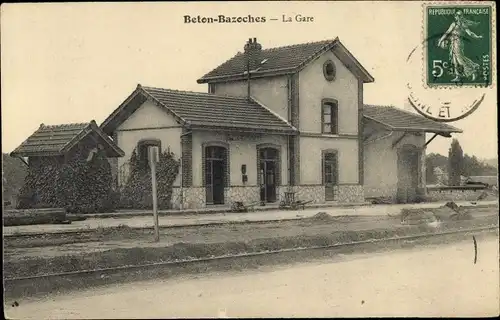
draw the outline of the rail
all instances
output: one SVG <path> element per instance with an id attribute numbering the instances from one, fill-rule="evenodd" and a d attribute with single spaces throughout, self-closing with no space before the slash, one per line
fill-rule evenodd
<path id="1" fill-rule="evenodd" d="M 12 284 L 18 281 L 42 279 L 79 275 L 98 273 L 111 273 L 119 271 L 150 268 L 155 267 L 182 265 L 193 263 L 208 262 L 212 261 L 254 257 L 261 256 L 310 250 L 320 250 L 368 244 L 373 244 L 394 241 L 414 240 L 422 238 L 476 232 L 498 230 L 498 226 L 484 227 L 449 231 L 433 233 L 425 233 L 409 236 L 385 238 L 381 239 L 374 239 L 345 243 L 317 246 L 301 247 L 276 250 L 269 250 L 256 252 L 218 256 L 214 257 L 187 259 L 152 263 L 135 265 L 129 265 L 116 267 L 82 270 L 67 272 L 55 273 L 32 276 L 25 277 L 7 278 L 3 280 L 5 284 Z"/>

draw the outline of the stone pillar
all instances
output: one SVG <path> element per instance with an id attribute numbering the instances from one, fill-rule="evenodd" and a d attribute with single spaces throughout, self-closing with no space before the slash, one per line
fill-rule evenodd
<path id="1" fill-rule="evenodd" d="M 419 188 L 418 195 L 421 196 L 426 196 L 427 192 L 426 191 L 426 147 L 424 146 L 420 149 L 419 166 L 419 179 L 418 190 Z M 424 143 L 425 141 L 425 133 L 424 135 Z"/>

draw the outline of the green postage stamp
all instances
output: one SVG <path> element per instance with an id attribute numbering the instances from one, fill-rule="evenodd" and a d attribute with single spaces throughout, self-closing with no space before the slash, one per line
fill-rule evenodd
<path id="1" fill-rule="evenodd" d="M 492 5 L 479 3 L 475 4 L 430 4 L 424 7 L 424 34 L 427 44 L 424 49 L 426 72 L 426 84 L 430 87 L 455 86 L 465 86 L 488 87 L 492 82 Z"/>

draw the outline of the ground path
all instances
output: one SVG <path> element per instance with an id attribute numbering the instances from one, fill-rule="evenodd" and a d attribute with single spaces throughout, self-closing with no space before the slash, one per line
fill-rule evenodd
<path id="1" fill-rule="evenodd" d="M 438 246 L 421 247 L 391 252 L 340 256 L 332 261 L 320 261 L 280 267 L 265 267 L 260 270 L 191 276 L 173 279 L 133 283 L 43 298 L 39 300 L 23 300 L 18 307 L 6 306 L 6 316 L 11 318 L 34 319 L 134 318 L 217 317 L 373 317 L 381 316 L 452 317 L 477 317 L 499 315 L 499 295 L 498 240 L 494 237 L 478 239 L 478 253 L 477 264 L 473 263 L 474 251 L 472 241 L 468 241 Z"/>
<path id="2" fill-rule="evenodd" d="M 241 213 L 225 213 L 193 214 L 164 216 L 160 216 L 159 219 L 160 226 L 182 226 L 197 225 L 226 222 L 269 221 L 288 219 L 299 219 L 313 216 L 319 212 L 325 212 L 333 216 L 349 216 L 353 215 L 360 216 L 376 216 L 399 215 L 401 208 L 436 208 L 445 204 L 445 202 L 435 202 L 431 203 L 411 204 L 381 205 L 373 205 L 349 207 L 337 207 L 307 208 L 304 210 L 282 210 L 260 211 Z M 76 221 L 68 225 L 36 225 L 3 227 L 3 231 L 4 235 L 8 235 L 22 233 L 41 233 L 95 229 L 101 227 L 115 227 L 124 225 L 135 228 L 152 227 L 153 223 L 152 214 L 149 216 L 130 217 L 125 214 L 123 218 L 90 218 L 84 221 Z M 476 205 L 491 205 L 498 204 L 498 201 L 479 201 Z M 455 203 L 461 206 L 472 206 L 471 202 L 464 201 Z"/>

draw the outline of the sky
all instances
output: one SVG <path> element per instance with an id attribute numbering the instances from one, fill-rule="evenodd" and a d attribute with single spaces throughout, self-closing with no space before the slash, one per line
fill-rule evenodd
<path id="1" fill-rule="evenodd" d="M 207 85 L 198 85 L 195 81 L 242 49 L 248 38 L 256 37 L 264 48 L 338 38 L 342 42 L 375 79 L 374 83 L 366 84 L 364 90 L 364 103 L 403 107 L 408 94 L 404 70 L 408 54 L 421 42 L 423 18 L 421 3 L 417 2 L 248 2 L 102 3 L 7 4 L 1 6 L 1 44 L 2 152 L 11 152 L 43 123 L 47 125 L 95 120 L 100 123 L 136 88 L 137 84 L 174 89 L 207 92 Z M 497 104 L 495 75 L 493 88 L 487 90 L 486 98 L 476 111 L 464 119 L 450 124 L 465 131 L 454 135 L 459 141 L 465 153 L 482 158 L 497 157 Z M 184 23 L 184 16 L 215 16 L 221 14 L 232 16 L 265 16 L 267 23 L 241 24 L 200 24 Z M 438 137 L 429 144 L 427 151 L 446 155 L 452 139 Z M 314 18 L 310 23 L 282 23 L 282 15 L 293 17 L 298 14 Z"/>

